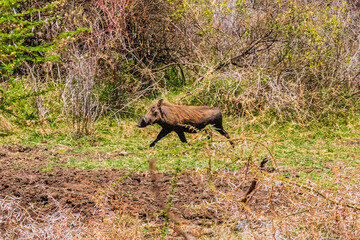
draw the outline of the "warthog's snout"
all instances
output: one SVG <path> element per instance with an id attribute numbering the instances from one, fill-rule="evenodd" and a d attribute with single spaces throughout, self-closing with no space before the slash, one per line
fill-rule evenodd
<path id="1" fill-rule="evenodd" d="M 137 127 L 138 127 L 142 128 L 147 126 L 146 120 L 145 117 L 141 117 L 139 120 L 138 125 L 137 123 Z"/>

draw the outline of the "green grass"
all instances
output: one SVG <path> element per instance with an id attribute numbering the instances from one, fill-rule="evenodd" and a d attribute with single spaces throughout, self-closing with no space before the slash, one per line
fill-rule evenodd
<path id="1" fill-rule="evenodd" d="M 298 170 L 301 182 L 308 180 L 318 183 L 323 187 L 336 187 L 336 183 L 331 181 L 331 178 L 340 176 L 342 174 L 346 175 L 357 172 L 360 165 L 360 146 L 353 143 L 360 140 L 359 122 L 353 122 L 352 124 L 333 127 L 327 126 L 311 126 L 307 128 L 301 128 L 297 130 L 293 130 L 294 128 L 287 126 L 281 129 L 275 136 L 278 140 L 273 143 L 274 155 L 283 168 L 294 168 Z M 351 180 L 359 183 L 359 175 Z M 339 169 L 341 169 L 339 175 Z"/>
<path id="2" fill-rule="evenodd" d="M 44 165 L 40 167 L 40 171 L 45 172 L 53 172 L 54 170 L 54 166 L 56 166 L 56 164 L 54 163 L 50 163 L 45 165 Z"/>
<path id="3" fill-rule="evenodd" d="M 322 126 L 318 123 L 303 128 L 293 123 L 279 124 L 250 124 L 242 120 L 231 118 L 224 118 L 225 128 L 235 140 L 244 138 L 248 140 L 238 140 L 235 149 L 231 148 L 225 138 L 213 132 L 215 143 L 204 139 L 205 133 L 186 134 L 189 144 L 182 144 L 175 133 L 170 134 L 159 142 L 152 148 L 148 147 L 161 129 L 157 126 L 152 126 L 142 129 L 136 128 L 136 120 L 130 119 L 124 119 L 117 122 L 105 119 L 98 121 L 95 125 L 93 134 L 76 140 L 71 133 L 71 129 L 64 125 L 47 130 L 44 139 L 39 130 L 28 129 L 0 139 L 0 143 L 6 144 L 15 143 L 30 146 L 41 146 L 53 149 L 64 155 L 61 166 L 78 167 L 89 169 L 116 168 L 131 171 L 148 171 L 148 160 L 156 158 L 157 170 L 165 172 L 170 172 L 174 171 L 176 163 L 180 159 L 180 169 L 207 169 L 211 160 L 212 170 L 226 169 L 227 170 L 242 169 L 249 158 L 256 165 L 264 157 L 270 154 L 263 144 L 270 150 L 281 170 L 297 173 L 299 177 L 295 180 L 302 183 L 313 181 L 323 187 L 336 188 L 337 184 L 333 178 L 349 175 L 353 176 L 351 181 L 359 184 L 359 176 L 354 173 L 360 169 L 360 147 L 354 143 L 360 140 L 360 121 L 354 118 L 350 123 L 331 126 Z M 56 164 L 54 160 L 50 165 L 42 167 L 41 171 L 52 171 Z M 126 152 L 125 156 L 121 156 L 119 152 Z"/>

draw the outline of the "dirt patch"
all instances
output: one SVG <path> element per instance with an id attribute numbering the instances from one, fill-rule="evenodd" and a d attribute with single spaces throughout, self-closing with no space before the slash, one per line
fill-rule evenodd
<path id="1" fill-rule="evenodd" d="M 360 140 L 356 140 L 358 141 L 344 141 L 333 143 L 333 145 L 338 146 L 350 146 L 359 147 L 360 145 Z"/>
<path id="2" fill-rule="evenodd" d="M 2 146 L 0 150 L 0 200 L 10 196 L 19 199 L 22 207 L 29 210 L 29 214 L 36 219 L 39 210 L 43 214 L 53 214 L 58 208 L 70 209 L 72 213 L 80 215 L 83 221 L 101 220 L 103 216 L 99 213 L 127 214 L 148 221 L 155 221 L 163 219 L 168 202 L 174 176 L 170 173 L 147 172 L 129 173 L 115 169 L 101 170 L 86 170 L 79 168 L 55 166 L 50 172 L 40 170 L 43 165 L 49 162 L 49 150 L 44 148 L 30 148 L 18 146 Z M 231 201 L 239 206 L 239 199 L 244 196 L 250 185 L 250 180 L 244 180 L 243 172 L 224 172 L 218 173 L 210 178 L 207 173 L 180 172 L 176 180 L 176 185 L 172 203 L 171 214 L 176 221 L 185 221 L 197 224 L 204 224 L 221 223 L 231 216 L 237 214 L 231 207 Z M 286 198 L 275 192 L 273 187 L 259 186 L 246 205 L 255 212 L 270 213 L 271 208 L 281 207 L 287 204 Z M 228 193 L 230 206 L 225 206 L 223 201 L 218 200 L 224 198 Z M 0 225 L 0 232 L 7 230 L 5 225 Z"/>
<path id="3" fill-rule="evenodd" d="M 125 172 L 117 170 L 86 170 L 75 168 L 59 167 L 52 172 L 43 172 L 39 170 L 26 168 L 15 168 L 11 167 L 6 169 L 2 168 L 0 175 L 0 198 L 11 196 L 21 199 L 23 208 L 34 204 L 44 212 L 52 212 L 59 204 L 65 208 L 70 208 L 75 213 L 80 213 L 85 219 L 97 217 L 92 214 L 99 208 L 105 208 L 111 211 L 128 214 L 150 220 L 156 219 L 167 204 L 171 187 L 173 175 L 168 173 L 157 173 L 155 181 L 148 172 L 130 174 L 128 177 Z M 219 179 L 215 179 L 214 185 L 215 191 L 208 187 L 209 179 L 206 175 L 200 174 L 183 173 L 178 176 L 173 207 L 180 217 L 188 220 L 211 219 L 219 222 L 217 214 L 201 211 L 197 208 L 205 202 L 209 203 L 214 202 L 218 191 L 227 192 L 231 190 L 227 181 L 223 182 Z M 249 184 L 245 183 L 237 191 L 239 195 L 243 195 Z M 233 179 L 232 184 L 240 184 L 240 179 Z"/>

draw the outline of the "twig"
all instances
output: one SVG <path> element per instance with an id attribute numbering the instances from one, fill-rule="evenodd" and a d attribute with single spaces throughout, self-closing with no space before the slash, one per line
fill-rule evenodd
<path id="1" fill-rule="evenodd" d="M 237 65 L 233 62 L 238 59 L 243 57 L 248 54 L 260 43 L 264 41 L 264 39 L 268 37 L 272 34 L 273 30 L 271 30 L 266 34 L 258 39 L 249 46 L 246 50 L 242 51 L 242 53 L 224 62 L 220 63 L 215 67 L 215 71 L 219 71 L 220 70 L 226 66 L 227 66 L 230 64 Z M 273 40 L 272 43 L 276 41 L 274 40 Z M 269 48 L 272 44 L 269 46 L 268 46 Z"/>
<path id="2" fill-rule="evenodd" d="M 250 194 L 255 190 L 258 179 L 256 178 L 255 177 L 252 181 L 248 190 L 244 197 L 239 201 L 245 203 L 246 203 L 248 199 Z M 266 156 L 265 159 L 264 157 L 260 164 L 260 171 L 262 171 L 264 169 L 265 165 L 269 160 Z M 236 189 L 240 187 L 240 185 L 235 188 Z"/>

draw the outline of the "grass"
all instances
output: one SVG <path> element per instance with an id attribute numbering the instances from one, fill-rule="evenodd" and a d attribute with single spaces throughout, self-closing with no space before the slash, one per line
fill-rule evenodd
<path id="1" fill-rule="evenodd" d="M 337 126 L 336 128 L 323 126 L 314 126 L 297 130 L 290 130 L 285 128 L 278 132 L 276 141 L 273 147 L 275 156 L 283 167 L 288 168 L 295 168 L 298 172 L 303 183 L 306 179 L 319 183 L 323 187 L 331 186 L 336 184 L 329 180 L 333 177 L 337 177 L 341 174 L 346 174 L 354 173 L 360 165 L 360 148 L 358 143 L 359 137 L 358 123 L 354 123 L 347 126 Z M 353 182 L 359 182 L 359 177 L 354 177 Z M 341 168 L 341 173 L 339 171 Z"/>
<path id="2" fill-rule="evenodd" d="M 152 126 L 142 129 L 136 128 L 136 119 L 124 119 L 117 122 L 108 119 L 104 119 L 96 123 L 93 134 L 77 140 L 73 138 L 70 128 L 63 124 L 55 128 L 48 128 L 43 138 L 39 129 L 26 129 L 10 136 L 1 138 L 0 142 L 4 144 L 15 143 L 28 146 L 41 146 L 55 149 L 64 155 L 61 165 L 71 167 L 79 167 L 89 169 L 114 168 L 129 170 L 142 171 L 148 170 L 148 160 L 156 157 L 158 170 L 164 172 L 173 171 L 175 163 L 179 160 L 181 169 L 204 169 L 208 167 L 211 159 L 212 170 L 223 169 L 233 170 L 244 167 L 247 160 L 259 161 L 270 153 L 263 145 L 268 146 L 281 170 L 296 174 L 300 183 L 311 181 L 316 183 L 323 187 L 336 187 L 337 183 L 330 179 L 343 175 L 354 175 L 353 182 L 359 182 L 359 176 L 353 173 L 360 167 L 360 146 L 359 142 L 360 130 L 360 122 L 355 119 L 347 124 L 336 124 L 335 127 L 316 124 L 305 127 L 292 123 L 280 124 L 250 124 L 244 121 L 229 117 L 224 119 L 226 129 L 233 139 L 238 139 L 236 147 L 232 149 L 226 139 L 214 132 L 214 142 L 205 139 L 205 133 L 186 134 L 189 144 L 182 144 L 175 133 L 170 134 L 159 142 L 152 148 L 147 147 L 161 129 L 157 126 Z M 51 162 L 51 165 L 43 167 L 42 171 L 51 171 L 55 164 Z"/>
<path id="3" fill-rule="evenodd" d="M 338 201 L 342 199 L 356 205 L 355 198 L 348 189 L 355 189 L 360 183 L 360 177 L 358 173 L 360 169 L 360 123 L 358 119 L 329 126 L 318 124 L 302 126 L 292 123 L 260 124 L 230 117 L 224 119 L 226 129 L 236 143 L 236 147 L 232 148 L 225 138 L 213 132 L 213 141 L 207 140 L 204 133 L 186 134 L 189 144 L 182 144 L 175 133 L 171 134 L 163 139 L 153 148 L 148 147 L 161 129 L 157 126 L 152 126 L 142 129 L 136 128 L 136 119 L 123 119 L 117 122 L 106 119 L 97 122 L 92 134 L 77 140 L 71 135 L 71 129 L 64 124 L 46 129 L 46 134 L 41 135 L 39 129 L 18 130 L 15 134 L 0 139 L 0 144 L 15 144 L 49 149 L 42 154 L 48 154 L 49 163 L 37 166 L 41 172 L 54 172 L 57 166 L 90 169 L 106 169 L 115 168 L 128 171 L 149 171 L 149 159 L 156 158 L 157 169 L 162 172 L 175 172 L 177 166 L 182 170 L 198 170 L 203 173 L 210 171 L 214 173 L 219 170 L 244 170 L 248 160 L 257 166 L 264 157 L 273 155 L 281 173 L 268 178 L 266 174 L 258 178 L 260 185 L 272 188 L 290 189 L 287 193 L 293 194 L 290 198 L 295 199 L 293 209 L 288 210 L 289 215 L 267 220 L 275 223 L 275 226 L 289 226 L 288 232 L 296 231 L 304 234 L 305 240 L 310 228 L 313 232 L 309 235 L 313 236 L 325 226 L 325 233 L 339 225 L 337 221 L 338 212 L 345 211 L 349 220 L 355 216 L 351 209 L 336 210 L 342 206 L 319 200 L 317 194 L 297 186 L 309 186 L 319 192 L 329 190 L 331 199 Z M 126 236 L 150 235 L 159 236 L 162 225 L 151 226 L 148 224 L 160 224 L 155 222 L 145 223 L 126 215 L 119 215 L 108 223 L 109 232 L 103 233 L 107 236 L 113 234 L 122 239 Z M 197 226 L 203 239 L 214 239 L 223 235 L 231 239 L 250 239 L 254 236 L 244 230 L 237 232 L 226 226 L 215 224 L 208 228 Z M 230 225 L 236 226 L 243 221 L 245 225 L 254 224 L 253 229 L 261 229 L 256 223 L 262 222 L 261 218 L 255 221 L 240 219 L 233 217 Z M 223 204 L 235 203 L 228 192 L 218 207 L 224 208 Z M 175 220 L 169 222 L 170 230 L 179 229 Z M 200 232 L 206 229 L 211 230 L 213 238 Z M 338 236 L 350 229 L 351 225 L 345 225 L 345 230 L 339 230 Z M 125 232 L 131 230 L 130 235 L 118 234 L 119 228 Z M 125 196 L 132 197 L 134 192 L 127 192 Z M 247 211 L 243 208 L 239 213 L 247 215 Z M 23 166 L 14 164 L 13 168 L 22 168 Z M 270 226 L 265 230 L 271 232 Z M 164 236 L 168 234 L 163 228 Z M 304 192 L 307 198 L 302 199 Z M 196 205 L 188 208 L 200 207 Z M 89 228 L 95 231 L 96 227 Z"/>

